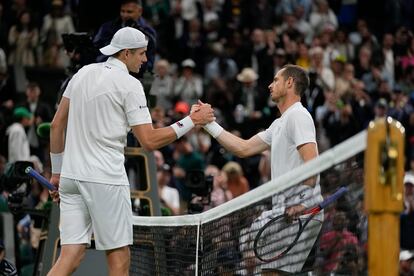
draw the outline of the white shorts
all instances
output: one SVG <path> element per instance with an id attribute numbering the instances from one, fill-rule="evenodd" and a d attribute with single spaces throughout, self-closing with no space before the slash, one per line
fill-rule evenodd
<path id="1" fill-rule="evenodd" d="M 125 185 L 113 185 L 80 181 L 65 178 L 61 178 L 59 187 L 60 201 L 60 223 L 59 227 L 60 231 L 61 244 L 91 244 L 92 233 L 94 234 L 95 248 L 99 250 L 108 250 L 117 248 L 132 244 L 133 240 L 132 212 L 130 194 L 130 187 Z"/>

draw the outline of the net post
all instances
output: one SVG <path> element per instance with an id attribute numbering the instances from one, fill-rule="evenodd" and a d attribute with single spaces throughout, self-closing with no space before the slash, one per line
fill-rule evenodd
<path id="1" fill-rule="evenodd" d="M 404 136 L 405 131 L 400 122 L 388 117 L 371 122 L 368 127 L 367 146 L 364 163 L 365 169 L 365 206 L 368 216 L 368 269 L 369 275 L 398 275 L 399 271 L 400 229 L 400 215 L 403 209 L 403 187 L 404 165 L 404 145 L 405 141 Z"/>

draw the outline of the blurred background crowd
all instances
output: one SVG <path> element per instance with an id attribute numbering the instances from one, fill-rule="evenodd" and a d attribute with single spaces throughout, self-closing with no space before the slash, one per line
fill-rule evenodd
<path id="1" fill-rule="evenodd" d="M 37 130 L 42 123 L 51 121 L 62 89 L 70 76 L 81 66 L 94 61 L 103 61 L 96 49 L 107 44 L 115 31 L 123 26 L 133 26 L 143 31 L 149 39 L 148 61 L 139 76 L 153 105 L 151 109 L 154 127 L 163 127 L 188 114 L 192 104 L 200 99 L 211 104 L 215 108 L 217 120 L 226 129 L 244 138 L 248 138 L 268 126 L 280 115 L 275 104 L 270 101 L 268 87 L 277 71 L 286 63 L 299 64 L 309 72 L 310 86 L 301 100 L 315 120 L 320 153 L 363 130 L 375 118 L 390 116 L 401 122 L 406 129 L 406 147 L 405 210 L 402 216 L 402 249 L 414 250 L 414 223 L 414 46 L 414 0 L 391 0 L 369 1 L 345 0 L 167 0 L 113 1 L 116 8 L 103 14 L 112 14 L 112 18 L 97 15 L 100 3 L 91 0 L 90 5 L 74 0 L 31 1 L 27 0 L 2 0 L 0 6 L 0 175 L 6 168 L 6 164 L 21 160 L 33 162 L 37 170 L 47 177 L 50 173 L 48 142 Z M 269 152 L 246 159 L 239 159 L 228 152 L 201 130 L 195 129 L 180 140 L 155 152 L 159 195 L 165 208 L 173 215 L 187 214 L 189 195 L 182 185 L 190 171 L 204 171 L 205 176 L 214 176 L 210 200 L 201 211 L 214 207 L 257 187 L 270 179 Z M 29 216 L 24 216 L 18 221 L 16 230 L 21 240 L 20 265 L 30 264 L 37 249 L 35 221 Z M 31 208 L 46 208 L 49 194 L 34 183 L 29 200 Z M 63 33 L 86 32 L 86 40 L 78 39 L 72 47 L 61 38 Z M 3 191 L 0 201 L 1 211 L 7 212 L 7 192 Z M 402 254 L 405 263 L 413 261 L 412 250 Z M 96 15 L 94 23 L 84 23 Z M 133 140 L 129 138 L 129 146 L 137 146 Z M 85 16 L 85 9 L 94 11 Z M 411 262 L 407 272 L 412 273 Z"/>

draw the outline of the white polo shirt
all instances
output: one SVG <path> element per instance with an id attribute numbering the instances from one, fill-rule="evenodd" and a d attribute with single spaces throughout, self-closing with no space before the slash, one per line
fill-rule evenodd
<path id="1" fill-rule="evenodd" d="M 308 143 L 316 143 L 316 133 L 313 120 L 309 112 L 304 108 L 300 102 L 297 102 L 286 110 L 281 117 L 275 120 L 268 129 L 258 134 L 261 139 L 271 147 L 271 177 L 274 179 L 288 172 L 293 170 L 304 163 L 297 148 L 299 146 Z M 295 190 L 296 186 L 283 192 L 283 194 L 287 202 L 278 202 L 278 204 L 285 204 L 289 205 L 288 199 L 295 194 Z M 315 187 L 314 191 L 315 201 L 321 201 L 319 182 Z"/>
<path id="2" fill-rule="evenodd" d="M 124 148 L 126 144 L 126 137 L 131 126 L 152 123 L 143 88 L 139 80 L 129 75 L 126 65 L 118 59 L 110 57 L 107 62 L 91 64 L 84 67 L 77 72 L 70 81 L 63 95 L 70 100 L 65 147 L 61 176 L 82 181 L 94 182 L 117 185 L 129 185 L 124 165 Z"/>

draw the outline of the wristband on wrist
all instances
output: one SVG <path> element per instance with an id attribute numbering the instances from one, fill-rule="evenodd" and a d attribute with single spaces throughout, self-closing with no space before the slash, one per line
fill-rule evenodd
<path id="1" fill-rule="evenodd" d="M 170 125 L 176 133 L 177 139 L 183 136 L 184 135 L 194 127 L 194 124 L 192 120 L 189 116 L 187 116 L 181 120 L 174 123 Z"/>
<path id="2" fill-rule="evenodd" d="M 207 124 L 203 127 L 213 138 L 217 138 L 223 131 L 224 130 L 223 127 L 218 124 L 218 123 L 214 121 Z"/>
<path id="3" fill-rule="evenodd" d="M 54 153 L 50 152 L 51 168 L 52 175 L 53 174 L 60 174 L 61 172 L 62 165 L 63 161 L 63 158 L 64 152 L 58 153 Z"/>
<path id="4" fill-rule="evenodd" d="M 295 205 L 299 204 L 302 205 L 307 208 L 311 207 L 313 202 L 313 192 L 314 188 L 308 185 L 302 184 L 303 185 L 299 185 L 296 191 L 296 196 L 293 201 Z"/>

